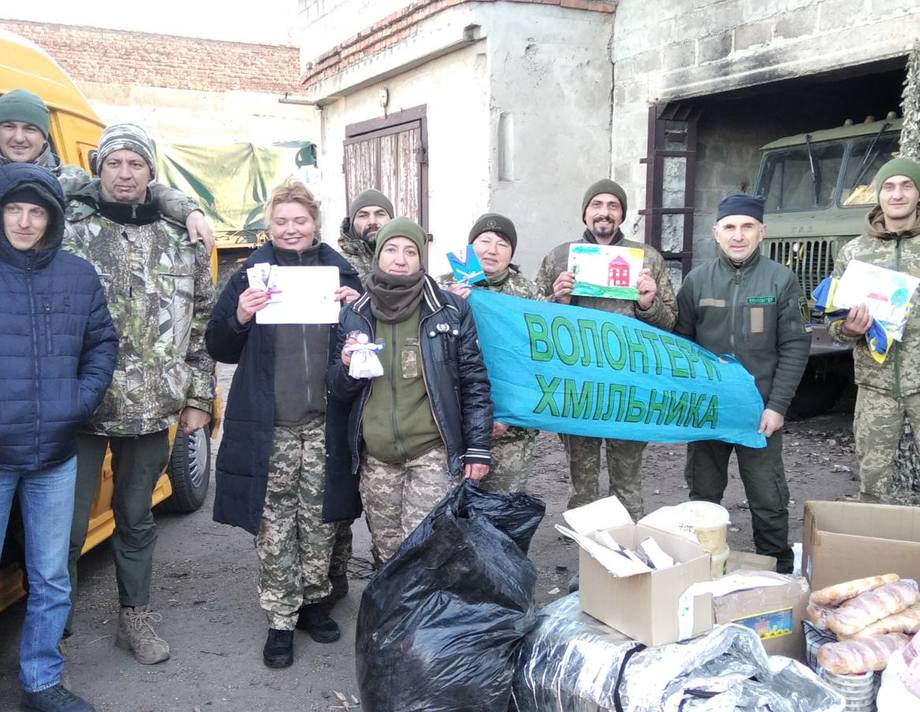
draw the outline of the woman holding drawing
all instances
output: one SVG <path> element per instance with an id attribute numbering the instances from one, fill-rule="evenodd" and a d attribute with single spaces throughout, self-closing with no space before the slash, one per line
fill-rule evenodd
<path id="1" fill-rule="evenodd" d="M 486 213 L 477 219 L 469 233 L 469 242 L 472 246 L 486 277 L 485 281 L 475 283 L 473 287 L 527 299 L 541 299 L 534 283 L 521 274 L 519 268 L 511 262 L 517 245 L 516 229 L 511 219 L 496 213 Z M 496 421 L 493 425 L 492 469 L 480 482 L 480 486 L 488 491 L 504 494 L 526 490 L 528 463 L 538 431 L 515 427 Z M 446 289 L 464 298 L 470 293 L 471 286 L 456 281 L 451 273 L 441 277 L 438 282 Z"/>
<path id="2" fill-rule="evenodd" d="M 254 534 L 260 564 L 259 599 L 269 621 L 269 634 L 262 653 L 268 667 L 286 667 L 293 662 L 293 629 L 306 630 L 316 642 L 331 642 L 339 638 L 339 628 L 318 603 L 331 592 L 328 574 L 335 525 L 323 523 L 325 395 L 325 378 L 335 325 L 327 323 L 271 323 L 270 310 L 261 320 L 258 313 L 284 301 L 283 278 L 269 275 L 293 275 L 292 279 L 320 280 L 321 273 L 280 272 L 279 268 L 336 267 L 339 275 L 334 299 L 345 304 L 358 298 L 360 287 L 356 272 L 334 249 L 319 241 L 316 232 L 319 225 L 319 207 L 308 190 L 300 182 L 288 182 L 273 189 L 265 211 L 271 240 L 254 252 L 224 288 L 206 330 L 208 352 L 218 361 L 238 364 L 228 397 L 223 437 L 216 464 L 215 521 L 238 526 Z M 296 310 L 285 304 L 286 320 L 316 321 L 320 304 Z"/>

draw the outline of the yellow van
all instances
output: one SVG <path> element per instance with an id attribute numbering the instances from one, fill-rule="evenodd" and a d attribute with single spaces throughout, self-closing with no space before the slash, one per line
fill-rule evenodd
<path id="1" fill-rule="evenodd" d="M 86 99 L 61 67 L 36 44 L 0 28 L 0 94 L 19 88 L 26 89 L 41 97 L 50 109 L 50 143 L 63 164 L 79 165 L 89 172 L 89 153 L 95 149 L 104 126 Z M 165 500 L 161 508 L 177 512 L 196 511 L 203 503 L 209 486 L 212 433 L 218 432 L 221 416 L 218 396 L 213 403 L 211 425 L 189 436 L 173 427 L 169 430 L 172 450 L 169 464 L 152 492 L 154 505 Z M 0 554 L 0 612 L 24 595 L 24 578 L 19 564 L 20 556 L 21 525 L 12 516 L 4 549 Z M 91 512 L 84 552 L 111 536 L 115 527 L 111 504 L 113 485 L 109 455 L 104 462 L 98 490 Z M 212 275 L 216 275 L 216 250 L 212 254 Z"/>

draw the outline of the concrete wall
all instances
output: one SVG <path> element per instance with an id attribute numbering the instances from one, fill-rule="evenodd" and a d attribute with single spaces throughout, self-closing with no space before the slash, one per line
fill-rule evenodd
<path id="1" fill-rule="evenodd" d="M 429 263 L 432 273 L 447 271 L 446 252 L 464 248 L 469 228 L 481 212 L 496 211 L 509 215 L 518 227 L 519 247 L 514 259 L 533 277 L 544 254 L 554 245 L 581 234 L 579 207 L 584 187 L 609 172 L 611 66 L 609 56 L 612 15 L 539 4 L 494 2 L 453 5 L 408 28 L 385 50 L 317 80 L 305 93 L 324 104 L 321 161 L 325 224 L 338 223 L 345 210 L 342 142 L 346 125 L 379 117 L 378 90 L 388 88 L 390 113 L 425 103 L 428 112 L 429 228 L 435 239 Z M 355 35 L 364 23 L 352 12 L 343 12 L 340 4 L 320 18 L 325 30 L 312 29 L 306 37 Z M 302 43 L 302 57 L 308 64 L 315 55 L 312 43 Z"/>
<path id="2" fill-rule="evenodd" d="M 906 54 L 920 31 L 920 5 L 911 0 L 621 0 L 616 13 L 612 54 L 616 81 L 613 103 L 612 174 L 629 188 L 630 204 L 644 206 L 646 168 L 638 162 L 647 154 L 648 107 L 653 103 L 691 99 L 699 102 L 730 91 L 752 88 L 886 60 Z M 753 116 L 742 106 L 710 103 L 700 123 L 700 163 L 695 201 L 695 234 L 701 257 L 711 254 L 708 236 L 717 194 L 753 183 L 757 147 L 777 136 L 826 126 L 807 125 L 808 91 L 794 97 L 786 93 L 756 104 L 763 113 Z M 816 105 L 815 121 L 829 120 Z"/>

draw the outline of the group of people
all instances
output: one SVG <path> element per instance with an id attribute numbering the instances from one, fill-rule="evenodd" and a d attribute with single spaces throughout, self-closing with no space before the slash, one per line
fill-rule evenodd
<path id="1" fill-rule="evenodd" d="M 779 572 L 792 572 L 782 441 L 783 420 L 808 359 L 810 336 L 808 306 L 793 272 L 761 255 L 765 203 L 758 197 L 733 192 L 719 203 L 713 230 L 718 256 L 687 275 L 675 296 L 665 260 L 654 248 L 623 236 L 628 194 L 609 178 L 589 186 L 581 204 L 584 234 L 550 251 L 532 282 L 512 262 L 519 239 L 513 220 L 493 212 L 480 216 L 468 234 L 487 279 L 473 285 L 427 274 L 428 237 L 420 224 L 396 214 L 389 198 L 372 189 L 353 198 L 335 249 L 320 239 L 320 208 L 310 191 L 294 180 L 274 188 L 264 211 L 269 239 L 231 276 L 216 302 L 209 269 L 210 230 L 192 200 L 155 183 L 154 147 L 141 128 L 125 123 L 106 128 L 94 160 L 94 178 L 57 164 L 48 144 L 48 108 L 28 91 L 0 96 L 0 205 L 3 209 L 0 280 L 8 295 L 0 311 L 6 337 L 2 342 L 0 464 L 0 547 L 15 494 L 23 511 L 30 592 L 20 653 L 23 710 L 91 710 L 93 706 L 61 686 L 60 638 L 68 632 L 76 567 L 106 448 L 112 452 L 116 530 L 113 542 L 120 606 L 116 643 L 147 665 L 169 658 L 169 646 L 155 631 L 160 616 L 148 606 L 156 526 L 150 510 L 151 490 L 167 459 L 170 424 L 192 432 L 209 423 L 216 361 L 235 364 L 216 467 L 215 520 L 243 528 L 256 538 L 259 602 L 269 621 L 262 660 L 272 669 L 292 665 L 296 628 L 323 644 L 340 638 L 331 607 L 347 593 L 353 515 L 331 517 L 330 496 L 350 496 L 338 483 L 353 482 L 366 518 L 376 565 L 384 565 L 438 501 L 464 477 L 500 494 L 526 489 L 535 432 L 494 421 L 489 378 L 467 297 L 474 288 L 622 314 L 693 340 L 711 352 L 732 354 L 753 375 L 764 405 L 759 426 L 768 446 L 759 449 L 708 441 L 689 444 L 685 470 L 691 498 L 720 502 L 726 485 L 729 456 L 735 451 L 750 507 L 756 551 L 776 557 Z M 885 484 L 905 416 L 920 434 L 920 377 L 912 347 L 919 338 L 916 311 L 883 365 L 864 354 L 871 317 L 860 306 L 830 325 L 834 337 L 854 344 L 859 397 L 854 425 L 864 499 L 886 501 Z M 837 255 L 836 275 L 854 258 L 920 275 L 919 163 L 901 157 L 885 165 L 876 178 L 879 202 L 867 218 L 866 231 Z M 256 316 L 270 303 L 271 293 L 248 282 L 248 269 L 261 264 L 336 267 L 340 281 L 333 297 L 342 304 L 338 324 L 268 324 Z M 637 248 L 645 255 L 634 300 L 574 296 L 575 275 L 567 270 L 569 245 L 577 242 Z M 645 443 L 608 439 L 605 443 L 610 493 L 619 497 L 634 518 L 642 516 L 641 465 Z M 563 436 L 570 472 L 570 508 L 598 499 L 601 438 Z M 354 350 L 367 343 L 382 343 L 380 377 L 359 379 L 349 373 Z"/>

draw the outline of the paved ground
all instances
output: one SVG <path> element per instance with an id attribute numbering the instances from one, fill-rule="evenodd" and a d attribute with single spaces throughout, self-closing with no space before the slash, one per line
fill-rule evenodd
<path id="1" fill-rule="evenodd" d="M 283 671 L 268 670 L 260 660 L 267 625 L 256 601 L 256 562 L 251 535 L 211 522 L 211 497 L 200 512 L 183 516 L 161 515 L 152 599 L 165 618 L 160 631 L 172 646 L 172 659 L 155 667 L 142 666 L 113 644 L 118 609 L 110 547 L 103 545 L 86 555 L 81 563 L 80 598 L 77 606 L 75 635 L 65 643 L 72 688 L 92 700 L 100 711 L 111 712 L 304 712 L 320 710 L 359 710 L 354 661 L 354 621 L 368 574 L 369 540 L 363 521 L 354 524 L 356 557 L 352 569 L 350 593 L 333 614 L 343 627 L 342 640 L 330 645 L 317 645 L 302 632 L 295 635 L 295 665 Z M 785 460 L 793 501 L 793 540 L 800 540 L 802 505 L 806 499 L 834 499 L 853 495 L 857 490 L 849 413 L 841 412 L 788 425 L 785 438 Z M 560 521 L 568 490 L 563 453 L 556 435 L 541 435 L 531 477 L 531 490 L 547 502 L 547 515 L 531 547 L 531 557 L 540 571 L 536 601 L 539 606 L 564 593 L 567 582 L 577 569 L 577 549 L 559 539 L 552 525 Z M 684 446 L 661 444 L 648 447 L 644 469 L 647 510 L 683 501 L 687 495 L 682 476 Z M 18 632 L 25 606 L 18 604 L 0 616 L 0 710 L 15 709 Z M 733 476 L 724 502 L 732 514 L 731 546 L 739 550 L 751 550 L 750 519 L 738 478 Z M 232 371 L 221 366 L 220 379 L 226 393 Z"/>

